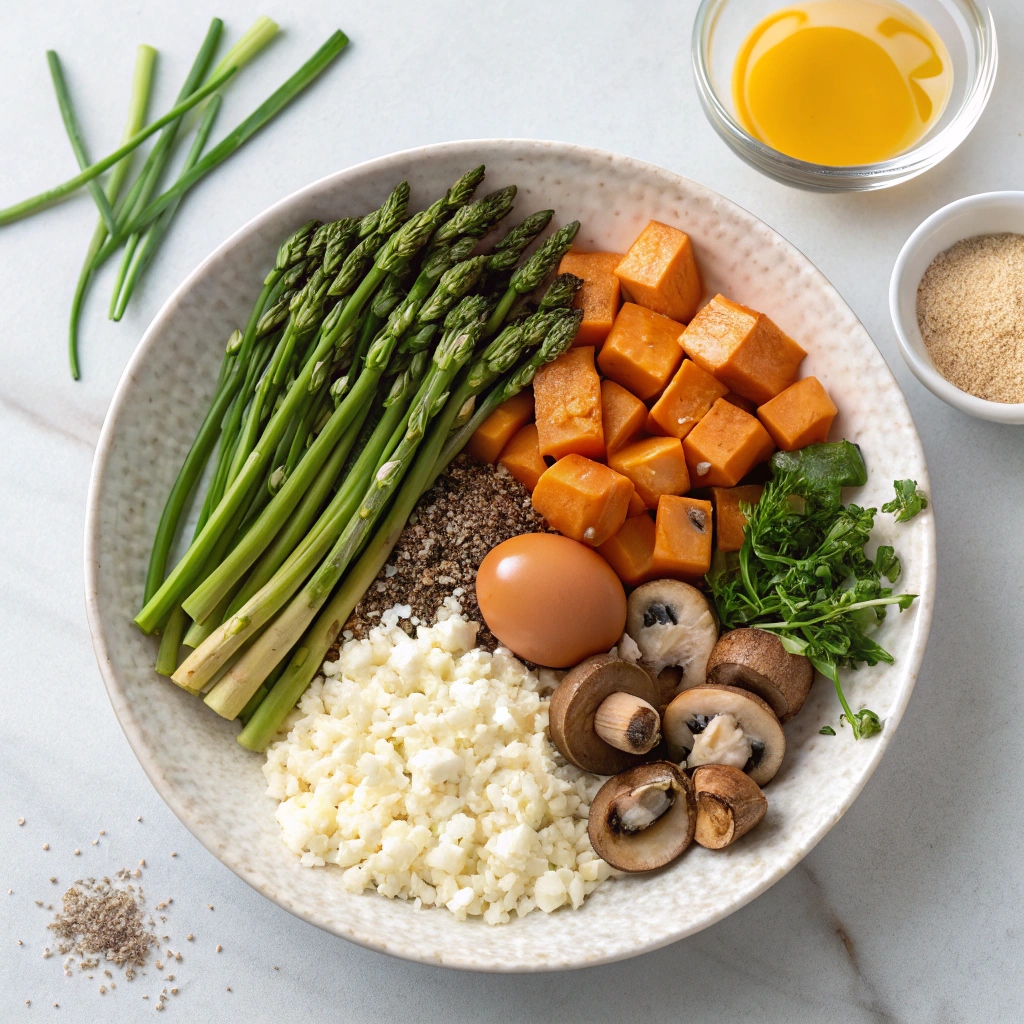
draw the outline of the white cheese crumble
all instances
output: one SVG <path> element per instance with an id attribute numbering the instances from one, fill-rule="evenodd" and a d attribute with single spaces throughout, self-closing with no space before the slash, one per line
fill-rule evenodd
<path id="1" fill-rule="evenodd" d="M 287 736 L 270 746 L 264 771 L 286 845 L 308 866 L 338 865 L 345 887 L 356 893 L 372 887 L 383 895 L 446 908 L 460 920 L 479 915 L 490 924 L 503 923 L 538 908 L 548 913 L 566 904 L 576 908 L 612 871 L 593 851 L 587 833 L 587 814 L 601 780 L 562 763 L 548 737 L 548 702 L 540 693 L 551 686 L 502 648 L 493 653 L 474 648 L 477 625 L 466 620 L 456 599 L 448 598 L 433 627 L 420 625 L 413 640 L 396 623 L 410 614 L 407 605 L 388 610 L 366 639 L 346 641 L 336 662 L 326 664 L 286 723 Z"/>

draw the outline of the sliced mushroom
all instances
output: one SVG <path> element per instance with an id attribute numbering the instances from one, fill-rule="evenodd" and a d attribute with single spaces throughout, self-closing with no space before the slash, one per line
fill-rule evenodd
<path id="1" fill-rule="evenodd" d="M 696 768 L 692 779 L 697 799 L 697 818 L 694 838 L 699 845 L 711 849 L 722 849 L 741 837 L 761 821 L 767 811 L 767 799 L 754 781 L 739 769 L 724 765 L 706 765 Z"/>
<path id="2" fill-rule="evenodd" d="M 679 581 L 666 579 L 649 582 L 635 589 L 628 599 L 626 630 L 639 647 L 643 663 L 657 676 L 670 666 L 677 666 L 681 671 L 680 690 L 705 682 L 707 661 L 718 637 L 717 621 L 704 595 L 693 586 Z"/>
<path id="3" fill-rule="evenodd" d="M 612 775 L 643 762 L 647 753 L 660 741 L 660 722 L 656 708 L 658 697 L 654 679 L 641 667 L 606 654 L 590 657 L 568 672 L 552 695 L 549 708 L 549 725 L 552 741 L 566 760 L 586 771 L 601 775 Z"/>
<path id="4" fill-rule="evenodd" d="M 632 768 L 608 780 L 598 792 L 591 806 L 588 824 L 588 833 L 595 852 L 615 869 L 632 872 L 647 871 L 663 866 L 678 857 L 691 843 L 696 825 L 697 809 L 692 782 L 679 768 L 667 761 L 658 761 Z"/>
<path id="5" fill-rule="evenodd" d="M 665 710 L 661 728 L 671 757 L 686 762 L 687 767 L 716 763 L 725 763 L 741 769 L 762 787 L 774 777 L 782 763 L 786 745 L 785 736 L 779 721 L 769 704 L 753 693 L 739 688 L 715 684 L 707 684 L 682 691 Z"/>
<path id="6" fill-rule="evenodd" d="M 742 688 L 751 691 L 769 703 L 781 722 L 785 722 L 798 713 L 807 698 L 813 679 L 814 669 L 807 657 L 788 653 L 776 635 L 756 628 L 741 628 L 725 633 L 718 641 L 711 653 L 707 666 L 708 681 Z"/>

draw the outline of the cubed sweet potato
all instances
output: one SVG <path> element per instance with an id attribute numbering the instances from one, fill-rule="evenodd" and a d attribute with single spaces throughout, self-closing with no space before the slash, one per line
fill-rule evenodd
<path id="1" fill-rule="evenodd" d="M 757 415 L 777 446 L 784 451 L 794 451 L 813 443 L 826 441 L 833 421 L 838 411 L 827 392 L 814 376 L 797 381 L 757 410 Z"/>
<path id="2" fill-rule="evenodd" d="M 466 451 L 481 462 L 494 463 L 497 459 L 505 446 L 521 427 L 532 419 L 534 414 L 534 397 L 531 389 L 525 389 L 496 408 L 474 433 L 466 447 Z"/>
<path id="3" fill-rule="evenodd" d="M 637 493 L 649 509 L 657 508 L 659 498 L 664 494 L 682 494 L 689 490 L 690 482 L 686 461 L 681 442 L 675 437 L 651 437 L 632 443 L 609 455 L 609 466 L 631 480 Z"/>
<path id="4" fill-rule="evenodd" d="M 647 511 L 647 505 L 635 490 L 631 496 L 627 512 L 627 517 L 630 518 Z"/>
<path id="5" fill-rule="evenodd" d="M 657 511 L 655 544 L 652 567 L 653 575 L 692 580 L 705 574 L 710 569 L 712 548 L 712 507 L 710 502 L 686 497 L 664 495 L 659 502 Z"/>
<path id="6" fill-rule="evenodd" d="M 680 341 L 688 356 L 739 395 L 760 405 L 775 397 L 796 379 L 799 366 L 806 353 L 765 315 L 718 294 L 700 310 L 683 332 Z"/>
<path id="7" fill-rule="evenodd" d="M 752 506 L 759 501 L 764 489 L 763 483 L 729 488 L 712 487 L 711 492 L 715 515 L 716 545 L 719 551 L 732 552 L 741 550 L 744 538 L 743 529 L 747 521 L 746 517 L 740 508 L 740 501 Z"/>
<path id="8" fill-rule="evenodd" d="M 540 451 L 541 455 L 560 459 L 569 454 L 601 459 L 605 456 L 600 378 L 595 367 L 593 346 L 570 349 L 552 362 L 537 371 L 533 384 Z"/>
<path id="9" fill-rule="evenodd" d="M 598 552 L 605 558 L 623 583 L 628 586 L 636 586 L 652 578 L 652 570 L 656 531 L 655 522 L 644 510 L 641 514 L 628 518 L 614 535 L 598 548 Z"/>
<path id="10" fill-rule="evenodd" d="M 616 532 L 625 520 L 633 487 L 628 479 L 606 466 L 572 453 L 549 467 L 537 482 L 532 495 L 533 508 L 555 529 L 564 535 L 594 547 L 603 543 Z"/>
<path id="11" fill-rule="evenodd" d="M 617 267 L 616 272 L 629 298 L 634 302 L 679 322 L 686 323 L 694 316 L 700 302 L 702 287 L 689 236 L 677 228 L 652 220 L 646 226 Z"/>
<path id="12" fill-rule="evenodd" d="M 623 254 L 608 252 L 587 252 L 569 251 L 561 260 L 557 273 L 570 273 L 582 279 L 584 283 L 574 300 L 574 306 L 583 310 L 584 314 L 574 341 L 573 346 L 600 346 L 608 335 L 620 305 L 620 282 L 614 271 L 623 258 Z"/>
<path id="13" fill-rule="evenodd" d="M 538 480 L 548 467 L 539 451 L 537 427 L 535 423 L 527 423 L 507 442 L 500 455 L 498 461 L 512 476 L 532 492 Z"/>
<path id="14" fill-rule="evenodd" d="M 642 400 L 653 397 L 666 386 L 682 360 L 683 352 L 678 339 L 683 329 L 681 324 L 641 306 L 628 302 L 623 304 L 597 359 L 601 372 Z"/>
<path id="15" fill-rule="evenodd" d="M 724 399 L 718 399 L 710 411 L 684 439 L 683 446 L 692 485 L 697 487 L 708 486 L 734 487 L 756 465 L 768 459 L 774 450 L 772 439 L 757 419 Z"/>
<path id="16" fill-rule="evenodd" d="M 647 418 L 647 409 L 639 399 L 614 381 L 606 379 L 601 381 L 603 430 L 607 452 L 613 452 L 634 438 L 643 427 Z"/>
<path id="17" fill-rule="evenodd" d="M 689 433 L 701 418 L 707 414 L 716 400 L 726 396 L 728 388 L 689 359 L 684 359 L 679 369 L 650 411 L 647 421 L 647 429 L 651 432 L 681 439 Z"/>
<path id="18" fill-rule="evenodd" d="M 751 414 L 756 414 L 757 407 L 756 403 L 739 395 L 732 391 L 730 391 L 723 396 L 726 401 Z"/>

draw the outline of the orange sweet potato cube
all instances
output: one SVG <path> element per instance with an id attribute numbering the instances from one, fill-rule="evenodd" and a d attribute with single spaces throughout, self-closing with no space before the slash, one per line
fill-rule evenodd
<path id="1" fill-rule="evenodd" d="M 747 521 L 746 517 L 740 508 L 740 501 L 752 506 L 759 501 L 764 489 L 762 483 L 729 488 L 711 487 L 711 500 L 715 511 L 716 545 L 719 551 L 726 552 L 740 551 L 744 538 L 743 529 Z"/>
<path id="2" fill-rule="evenodd" d="M 598 552 L 605 558 L 623 583 L 628 586 L 636 586 L 652 578 L 652 570 L 656 531 L 655 522 L 644 510 L 641 514 L 628 518 L 614 535 L 598 548 Z"/>
<path id="3" fill-rule="evenodd" d="M 631 480 L 636 491 L 648 508 L 655 509 L 662 494 L 682 494 L 690 489 L 690 480 L 682 444 L 677 438 L 663 437 L 651 437 L 631 444 L 609 455 L 609 466 Z"/>
<path id="4" fill-rule="evenodd" d="M 571 453 L 601 460 L 605 456 L 600 379 L 594 364 L 594 347 L 586 346 L 571 349 L 537 371 L 533 384 L 540 451 L 541 455 L 559 459 Z"/>
<path id="5" fill-rule="evenodd" d="M 631 496 L 627 512 L 627 518 L 631 518 L 647 511 L 647 505 L 635 490 Z"/>
<path id="6" fill-rule="evenodd" d="M 815 377 L 806 377 L 791 385 L 773 399 L 758 408 L 757 415 L 777 446 L 784 451 L 794 451 L 813 443 L 826 441 L 833 421 L 838 411 L 827 392 Z"/>
<path id="7" fill-rule="evenodd" d="M 642 401 L 651 398 L 663 389 L 677 369 L 683 357 L 683 351 L 679 342 L 682 325 L 646 308 L 628 302 L 623 305 L 601 350 L 597 361 L 602 373 L 625 388 Z"/>
<path id="8" fill-rule="evenodd" d="M 555 529 L 564 535 L 594 547 L 601 545 L 618 530 L 625 520 L 634 485 L 627 479 L 607 466 L 571 453 L 547 469 L 535 486 L 532 497 L 533 508 Z"/>
<path id="9" fill-rule="evenodd" d="M 652 432 L 682 439 L 690 432 L 700 419 L 708 413 L 716 400 L 726 396 L 729 389 L 689 359 L 684 359 L 679 369 L 665 390 L 651 409 L 647 421 L 647 429 Z"/>
<path id="10" fill-rule="evenodd" d="M 486 463 L 495 463 L 505 446 L 521 427 L 532 419 L 534 414 L 534 397 L 531 389 L 525 389 L 496 408 L 474 433 L 466 447 L 467 452 L 479 461 Z"/>
<path id="11" fill-rule="evenodd" d="M 694 486 L 710 486 L 733 487 L 756 465 L 768 459 L 774 450 L 772 439 L 757 419 L 724 399 L 718 399 L 710 411 L 684 439 L 683 446 L 691 481 Z"/>
<path id="12" fill-rule="evenodd" d="M 732 391 L 722 396 L 726 401 L 751 414 L 756 414 L 757 407 L 756 403 L 739 395 Z"/>
<path id="13" fill-rule="evenodd" d="M 765 315 L 721 296 L 717 295 L 691 321 L 679 340 L 689 357 L 739 395 L 760 405 L 775 397 L 796 379 L 799 366 L 806 353 Z"/>
<path id="14" fill-rule="evenodd" d="M 499 456 L 498 461 L 509 473 L 513 477 L 532 492 L 538 480 L 548 467 L 539 452 L 537 424 L 529 423 L 522 427 L 507 443 Z"/>
<path id="15" fill-rule="evenodd" d="M 619 253 L 570 251 L 563 256 L 558 269 L 559 274 L 570 273 L 583 280 L 583 284 L 574 301 L 574 307 L 584 310 L 584 316 L 573 343 L 574 346 L 600 346 L 608 335 L 620 305 L 620 283 L 614 272 L 624 255 Z"/>
<path id="16" fill-rule="evenodd" d="M 664 576 L 691 580 L 708 572 L 710 568 L 712 548 L 712 507 L 710 502 L 681 496 L 665 495 L 659 500 L 656 521 L 656 532 L 652 571 L 655 576 Z"/>
<path id="17" fill-rule="evenodd" d="M 648 416 L 646 406 L 636 397 L 620 385 L 611 380 L 605 379 L 601 381 L 603 430 L 607 452 L 615 451 L 634 438 L 644 425 Z"/>
<path id="18" fill-rule="evenodd" d="M 629 298 L 634 302 L 679 322 L 686 323 L 694 316 L 700 302 L 702 287 L 689 236 L 677 228 L 652 220 L 645 227 L 615 270 Z"/>

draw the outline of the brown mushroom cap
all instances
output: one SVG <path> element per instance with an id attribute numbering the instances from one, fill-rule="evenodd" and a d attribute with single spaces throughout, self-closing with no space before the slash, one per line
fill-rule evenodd
<path id="1" fill-rule="evenodd" d="M 598 708 L 609 695 L 619 692 L 631 694 L 656 707 L 658 703 L 657 689 L 649 673 L 637 665 L 603 654 L 588 658 L 567 673 L 552 695 L 549 708 L 549 727 L 553 743 L 566 760 L 583 770 L 602 775 L 614 775 L 648 760 L 648 756 L 619 750 L 604 741 L 595 731 L 594 720 Z"/>
<path id="2" fill-rule="evenodd" d="M 705 765 L 697 768 L 692 775 L 697 803 L 697 818 L 694 838 L 699 845 L 711 849 L 722 849 L 748 832 L 761 821 L 767 811 L 767 799 L 754 781 L 739 769 L 726 765 Z"/>
<path id="3" fill-rule="evenodd" d="M 697 808 L 692 781 L 671 762 L 657 761 L 632 768 L 608 780 L 600 789 L 591 806 L 588 823 L 588 833 L 595 852 L 610 865 L 619 870 L 633 872 L 652 870 L 668 863 L 680 855 L 691 844 L 696 826 Z M 672 805 L 649 826 L 637 831 L 626 831 L 621 826 L 619 809 L 632 793 L 646 786 L 664 787 L 672 796 Z"/>
<path id="4" fill-rule="evenodd" d="M 805 656 L 788 653 L 776 635 L 756 628 L 741 628 L 726 633 L 719 639 L 710 656 L 707 668 L 708 681 L 749 690 L 768 702 L 780 720 L 784 723 L 798 713 L 807 698 L 813 680 L 814 668 Z"/>
<path id="5" fill-rule="evenodd" d="M 755 694 L 740 688 L 715 684 L 706 684 L 682 691 L 667 708 L 663 716 L 662 731 L 672 757 L 681 760 L 692 746 L 693 724 L 699 716 L 708 719 L 720 714 L 730 714 L 755 746 L 755 752 L 745 771 L 757 785 L 763 786 L 773 778 L 781 766 L 786 746 L 785 736 L 780 723 L 770 705 Z"/>

